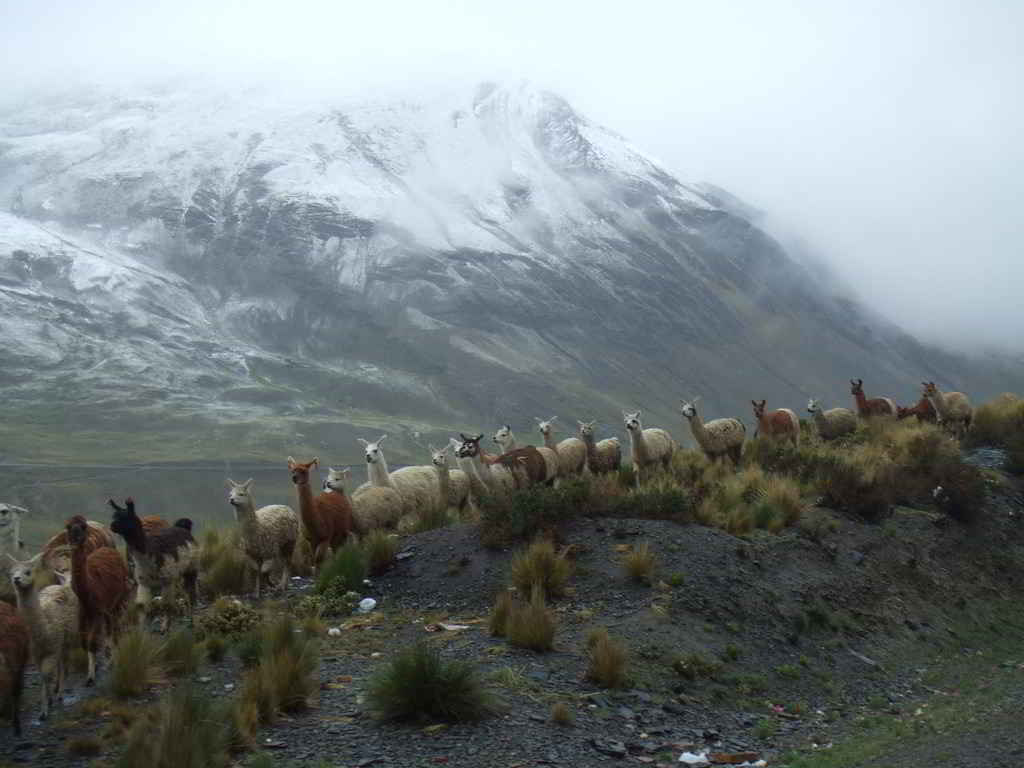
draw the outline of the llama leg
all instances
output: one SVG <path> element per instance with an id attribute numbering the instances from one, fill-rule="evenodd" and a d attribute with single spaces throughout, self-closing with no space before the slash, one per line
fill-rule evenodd
<path id="1" fill-rule="evenodd" d="M 52 692 L 53 686 L 54 670 L 52 664 L 52 659 L 48 660 L 39 665 L 39 669 L 41 681 L 41 704 L 40 721 L 45 721 L 49 715 L 49 711 L 53 696 Z"/>
<path id="2" fill-rule="evenodd" d="M 96 674 L 96 660 L 91 637 L 92 631 L 90 629 L 83 643 L 83 647 L 87 655 L 87 677 L 85 683 L 86 687 L 94 686 Z"/>
<path id="3" fill-rule="evenodd" d="M 256 599 L 258 603 L 261 599 L 263 574 L 262 567 L 262 562 L 258 560 L 256 567 Z"/>
<path id="4" fill-rule="evenodd" d="M 290 545 L 286 544 L 282 547 L 282 578 L 280 588 L 282 593 L 286 592 L 290 579 L 291 563 L 294 547 L 294 541 Z"/>

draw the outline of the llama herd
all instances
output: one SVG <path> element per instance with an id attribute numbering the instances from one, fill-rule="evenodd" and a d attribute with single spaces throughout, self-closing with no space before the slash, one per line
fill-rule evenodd
<path id="1" fill-rule="evenodd" d="M 283 503 L 257 507 L 252 496 L 253 479 L 241 483 L 228 479 L 228 498 L 238 527 L 239 546 L 256 571 L 256 595 L 262 597 L 262 572 L 274 569 L 282 574 L 279 588 L 284 592 L 290 580 L 290 563 L 301 532 L 312 550 L 314 572 L 353 532 L 362 535 L 376 528 L 395 529 L 401 521 L 475 506 L 482 496 L 542 484 L 550 485 L 575 476 L 619 472 L 623 450 L 617 437 L 597 440 L 594 422 L 578 422 L 577 436 L 555 441 L 556 417 L 536 420 L 543 445 L 521 445 L 508 424 L 491 436 L 501 453 L 486 453 L 481 444 L 485 435 L 461 435 L 440 449 L 429 446 L 431 464 L 389 471 L 382 445 L 386 435 L 373 442 L 361 440 L 369 480 L 349 493 L 349 470 L 329 468 L 321 491 L 314 495 L 309 476 L 319 459 L 303 463 L 288 456 L 287 469 L 295 487 L 299 513 Z M 122 613 L 132 601 L 144 604 L 171 587 L 181 585 L 191 614 L 197 597 L 199 549 L 187 517 L 170 524 L 158 516 L 138 517 L 132 497 L 121 503 L 109 500 L 114 516 L 109 527 L 76 515 L 28 561 L 14 557 L 22 550 L 19 522 L 26 509 L 0 502 L 0 551 L 6 558 L 18 608 L 0 600 L 0 709 L 10 708 L 15 734 L 20 733 L 19 705 L 24 671 L 30 654 L 42 677 L 41 718 L 46 718 L 65 683 L 68 653 L 76 642 L 88 654 L 87 686 L 96 679 L 96 653 L 116 642 Z M 920 402 L 904 409 L 886 397 L 867 399 L 860 379 L 850 381 L 856 409 L 824 409 L 812 398 L 806 406 L 821 439 L 832 440 L 854 432 L 860 419 L 911 417 L 941 424 L 960 437 L 970 428 L 973 412 L 965 394 L 941 391 L 933 382 L 925 382 Z M 737 417 L 702 420 L 695 400 L 682 402 L 680 411 L 701 451 L 710 459 L 740 463 L 747 429 Z M 660 467 L 668 467 L 679 446 L 667 430 L 642 426 L 640 411 L 623 414 L 637 486 Z M 799 445 L 801 422 L 794 411 L 784 408 L 768 410 L 762 400 L 752 402 L 757 436 Z M 116 547 L 114 533 L 124 539 L 125 556 Z M 459 466 L 449 467 L 450 453 Z"/>

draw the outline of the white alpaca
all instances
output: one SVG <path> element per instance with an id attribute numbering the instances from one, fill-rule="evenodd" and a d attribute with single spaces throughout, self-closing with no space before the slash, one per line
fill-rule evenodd
<path id="1" fill-rule="evenodd" d="M 650 468 L 659 463 L 667 469 L 675 452 L 676 444 L 666 430 L 658 428 L 652 428 L 644 429 L 640 421 L 641 411 L 633 413 L 623 412 L 625 425 L 630 439 L 632 456 L 637 486 L 642 484 L 642 475 Z"/>
<path id="2" fill-rule="evenodd" d="M 42 677 L 40 720 L 49 717 L 50 708 L 62 693 L 67 669 L 67 656 L 78 636 L 78 601 L 67 580 L 59 575 L 60 584 L 37 588 L 41 573 L 37 568 L 42 559 L 42 552 L 27 561 L 20 561 L 8 555 L 11 581 L 14 587 L 20 612 L 29 630 L 33 660 Z"/>
<path id="3" fill-rule="evenodd" d="M 410 466 L 389 473 L 387 462 L 381 444 L 388 436 L 383 434 L 376 442 L 370 442 L 362 439 L 358 440 L 364 447 L 369 482 L 358 489 L 355 493 L 359 493 L 369 486 L 390 488 L 398 492 L 403 501 L 403 509 L 406 514 L 420 515 L 433 509 L 438 494 L 436 474 L 432 466 Z"/>
<path id="4" fill-rule="evenodd" d="M 541 446 L 536 448 L 544 460 L 545 470 L 545 482 L 551 483 L 558 479 L 560 471 L 560 464 L 558 455 L 556 450 L 547 446 Z M 520 448 L 514 434 L 509 425 L 504 425 L 493 435 L 493 439 L 501 449 L 503 454 Z"/>
<path id="5" fill-rule="evenodd" d="M 962 438 L 970 427 L 973 419 L 973 411 L 967 396 L 960 392 L 942 392 L 934 382 L 922 382 L 923 388 L 923 394 L 932 404 L 935 410 L 939 424 L 948 427 L 955 437 Z"/>
<path id="6" fill-rule="evenodd" d="M 553 436 L 557 416 L 553 416 L 547 420 L 536 419 L 538 427 L 544 441 L 544 447 L 555 451 L 559 464 L 559 477 L 565 478 L 578 474 L 583 471 L 586 460 L 586 447 L 583 441 L 572 436 L 556 443 Z"/>
<path id="7" fill-rule="evenodd" d="M 817 400 L 812 398 L 808 403 L 807 410 L 811 414 L 819 435 L 824 440 L 831 440 L 855 432 L 857 425 L 857 417 L 850 409 L 838 407 L 823 412 Z"/>
<path id="8" fill-rule="evenodd" d="M 366 486 L 354 494 L 348 495 L 352 506 L 352 527 L 354 532 L 361 536 L 376 528 L 394 528 L 402 514 L 403 502 L 399 493 L 393 489 L 371 486 Z M 348 468 L 339 469 L 329 468 L 323 485 L 325 489 L 347 494 L 350 472 Z"/>
<path id="9" fill-rule="evenodd" d="M 28 509 L 7 503 L 0 503 L 0 555 L 4 554 L 15 555 L 24 547 L 20 537 L 20 524 L 22 515 L 28 514 Z"/>
<path id="10" fill-rule="evenodd" d="M 461 514 L 468 503 L 470 487 L 469 479 L 464 470 L 449 468 L 447 455 L 452 446 L 449 444 L 439 450 L 430 445 L 431 462 L 437 474 L 439 495 L 438 500 L 439 507 L 443 512 L 452 507 Z"/>
<path id="11" fill-rule="evenodd" d="M 290 577 L 290 565 L 293 551 L 299 536 L 300 525 L 298 515 L 287 505 L 270 505 L 255 509 L 250 491 L 253 481 L 251 477 L 244 484 L 228 479 L 230 490 L 228 500 L 234 511 L 241 535 L 241 543 L 244 553 L 255 563 L 257 572 L 257 599 L 261 598 L 263 563 L 275 563 L 281 567 L 283 574 L 280 586 L 282 592 L 286 590 Z"/>
<path id="12" fill-rule="evenodd" d="M 585 447 L 584 464 L 584 472 L 591 474 L 601 474 L 618 471 L 621 465 L 621 445 L 618 438 L 609 438 L 597 442 L 595 434 L 596 421 L 586 422 L 578 421 L 580 440 Z"/>
<path id="13" fill-rule="evenodd" d="M 727 455 L 731 458 L 734 464 L 738 466 L 741 458 L 746 429 L 742 422 L 734 418 L 721 418 L 705 423 L 697 411 L 696 405 L 700 398 L 696 398 L 691 402 L 682 401 L 681 413 L 689 422 L 692 435 L 708 459 L 715 460 Z"/>

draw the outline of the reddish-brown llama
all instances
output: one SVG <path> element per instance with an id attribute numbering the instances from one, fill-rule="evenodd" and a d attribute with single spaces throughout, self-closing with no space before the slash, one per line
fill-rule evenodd
<path id="1" fill-rule="evenodd" d="M 916 416 L 919 422 L 926 422 L 935 423 L 937 420 L 937 415 L 935 409 L 930 400 L 926 397 L 922 397 L 914 406 L 904 407 L 897 406 L 897 419 L 903 419 L 912 416 Z"/>
<path id="2" fill-rule="evenodd" d="M 13 606 L 5 602 L 0 602 L 0 711 L 7 709 L 10 713 L 13 731 L 16 736 L 21 736 L 20 705 L 24 682 L 24 672 L 29 656 L 30 641 L 28 628 Z"/>
<path id="3" fill-rule="evenodd" d="M 894 402 L 888 397 L 866 399 L 863 390 L 863 381 L 859 379 L 851 381 L 851 394 L 854 396 L 859 417 L 866 419 L 878 416 L 895 416 L 897 412 Z"/>
<path id="4" fill-rule="evenodd" d="M 288 468 L 298 494 L 300 515 L 305 533 L 313 552 L 313 567 L 315 573 L 329 552 L 336 550 L 344 544 L 352 529 L 352 508 L 350 500 L 343 491 L 333 490 L 326 490 L 314 496 L 310 487 L 309 473 L 313 466 L 318 466 L 318 457 L 307 463 L 296 462 L 292 457 L 288 457 Z"/>
<path id="5" fill-rule="evenodd" d="M 767 401 L 763 399 L 759 402 L 752 400 L 753 412 L 758 424 L 758 434 L 764 437 L 772 438 L 787 439 L 798 446 L 800 433 L 800 426 L 799 419 L 793 411 L 787 408 L 765 411 Z"/>

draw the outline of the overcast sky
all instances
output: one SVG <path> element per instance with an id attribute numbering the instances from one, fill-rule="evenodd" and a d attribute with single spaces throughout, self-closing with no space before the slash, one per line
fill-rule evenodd
<path id="1" fill-rule="evenodd" d="M 348 94 L 411 84 L 427 86 L 453 80 L 527 78 L 564 94 L 581 112 L 626 136 L 684 179 L 716 182 L 769 213 L 775 233 L 801 237 L 817 248 L 862 297 L 920 336 L 989 344 L 1024 352 L 1024 218 L 1021 208 L 1024 197 L 1024 1 L 752 2 L 518 0 L 497 2 L 348 0 L 239 1 L 163 0 L 0 0 L 0 94 L 56 82 L 104 81 L 198 73 L 245 80 L 276 76 Z"/>

